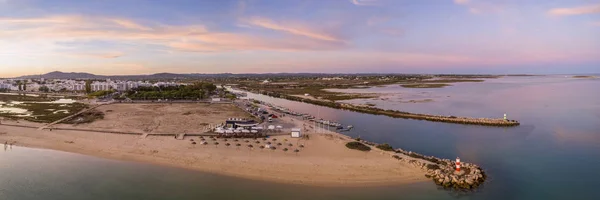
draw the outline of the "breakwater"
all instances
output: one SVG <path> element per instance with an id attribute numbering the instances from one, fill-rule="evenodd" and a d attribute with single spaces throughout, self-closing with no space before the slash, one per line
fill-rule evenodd
<path id="1" fill-rule="evenodd" d="M 274 92 L 258 91 L 261 94 L 273 97 L 312 104 L 316 105 L 329 107 L 337 109 L 341 109 L 376 115 L 383 115 L 396 118 L 423 120 L 437 122 L 474 125 L 508 127 L 521 125 L 519 121 L 513 120 L 506 120 L 498 118 L 475 118 L 451 116 L 434 115 L 413 113 L 394 110 L 386 110 L 372 107 L 358 106 L 350 104 L 327 101 L 308 99 Z"/>
<path id="2" fill-rule="evenodd" d="M 425 177 L 432 179 L 434 183 L 446 189 L 450 189 L 467 191 L 476 189 L 484 183 L 487 177 L 484 171 L 480 166 L 470 163 L 460 162 L 460 170 L 456 170 L 456 162 L 452 160 L 439 158 L 432 156 L 428 156 L 405 150 L 398 148 L 399 149 L 394 149 L 387 144 L 383 145 L 358 139 L 356 140 L 359 141 L 374 148 L 378 148 L 391 153 L 393 158 L 412 165 L 426 172 Z M 380 147 L 387 147 L 388 149 Z"/>

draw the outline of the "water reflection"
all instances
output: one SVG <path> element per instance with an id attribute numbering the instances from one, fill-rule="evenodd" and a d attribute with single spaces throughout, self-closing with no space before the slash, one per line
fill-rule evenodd
<path id="1" fill-rule="evenodd" d="M 392 86 L 352 90 L 358 92 L 385 93 L 387 99 L 351 100 L 351 102 L 375 102 L 378 107 L 413 112 L 478 117 L 501 117 L 505 112 L 511 118 L 521 121 L 523 125 L 516 127 L 488 127 L 440 123 L 392 118 L 331 109 L 257 95 L 249 95 L 250 98 L 255 98 L 315 115 L 318 107 L 320 115 L 347 124 L 355 125 L 355 129 L 343 134 L 381 143 L 386 142 L 396 147 L 445 158 L 454 158 L 458 156 L 466 161 L 480 164 L 488 173 L 491 179 L 481 192 L 472 196 L 476 199 L 593 199 L 600 196 L 600 192 L 591 185 L 584 185 L 600 179 L 600 173 L 585 173 L 600 168 L 600 145 L 600 122 L 598 118 L 600 111 L 600 93 L 592 92 L 600 88 L 600 80 L 584 80 L 550 76 L 548 77 L 511 77 L 489 80 L 482 83 L 463 83 L 441 89 L 406 89 L 396 85 Z M 408 103 L 388 102 L 395 97 L 411 96 L 428 95 L 427 98 L 434 98 L 434 102 L 424 103 Z"/>

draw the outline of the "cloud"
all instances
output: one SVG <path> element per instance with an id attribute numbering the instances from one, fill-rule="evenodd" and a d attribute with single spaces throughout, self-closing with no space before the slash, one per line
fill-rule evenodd
<path id="1" fill-rule="evenodd" d="M 192 37 L 187 41 L 178 41 L 169 44 L 169 47 L 182 51 L 197 52 L 218 52 L 225 51 L 248 50 L 259 50 L 282 51 L 322 50 L 332 50 L 344 48 L 346 47 L 342 44 L 338 43 L 331 43 L 314 40 L 307 38 L 267 38 L 234 34 L 226 33 L 208 33 Z"/>
<path id="2" fill-rule="evenodd" d="M 121 19 L 111 19 L 111 21 L 118 25 L 119 25 L 125 28 L 141 30 L 150 30 L 150 28 L 139 24 L 129 20 Z"/>
<path id="3" fill-rule="evenodd" d="M 108 59 L 117 58 L 124 56 L 124 53 L 120 52 L 106 52 L 102 53 L 69 53 L 70 55 L 83 57 L 100 58 Z"/>
<path id="4" fill-rule="evenodd" d="M 470 0 L 454 0 L 454 3 L 457 4 L 461 5 L 465 5 L 470 2 L 468 1 Z"/>
<path id="5" fill-rule="evenodd" d="M 142 24 L 133 20 L 117 18 L 80 16 L 47 16 L 49 17 L 26 18 L 0 18 L 0 44 L 6 43 L 5 47 L 18 47 L 4 49 L 3 54 L 40 55 L 43 50 L 56 53 L 60 43 L 68 42 L 78 45 L 88 44 L 99 41 L 120 44 L 155 45 L 176 51 L 209 52 L 245 50 L 291 51 L 300 50 L 331 50 L 345 47 L 345 43 L 338 38 L 303 26 L 291 25 L 287 23 L 280 24 L 264 18 L 255 18 L 248 21 L 249 25 L 287 33 L 289 35 L 277 39 L 240 33 L 214 32 L 199 24 L 173 26 L 161 24 Z M 104 58 L 117 58 L 123 54 L 111 53 L 82 53 L 78 56 L 84 56 Z"/>
<path id="6" fill-rule="evenodd" d="M 504 10 L 502 6 L 494 3 L 482 1 L 462 0 L 453 0 L 454 4 L 467 7 L 468 11 L 473 14 L 492 13 Z"/>
<path id="7" fill-rule="evenodd" d="M 266 18 L 255 17 L 246 21 L 248 24 L 259 27 L 274 30 L 296 35 L 307 37 L 314 39 L 333 42 L 344 42 L 339 38 L 335 37 L 330 34 L 323 33 L 304 26 L 287 23 L 279 23 Z"/>
<path id="8" fill-rule="evenodd" d="M 600 4 L 595 4 L 597 5 L 590 5 L 577 7 L 567 8 L 555 8 L 548 11 L 548 14 L 558 16 L 579 15 L 585 14 L 600 13 Z"/>
<path id="9" fill-rule="evenodd" d="M 357 6 L 370 6 L 377 5 L 377 0 L 350 0 L 351 3 Z"/>
<path id="10" fill-rule="evenodd" d="M 397 37 L 402 36 L 404 35 L 404 31 L 403 29 L 389 28 L 383 28 L 379 30 L 382 33 L 391 36 Z"/>

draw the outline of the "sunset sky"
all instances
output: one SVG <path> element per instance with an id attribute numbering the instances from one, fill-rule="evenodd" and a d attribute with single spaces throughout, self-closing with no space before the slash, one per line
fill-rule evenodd
<path id="1" fill-rule="evenodd" d="M 0 0 L 0 77 L 47 73 L 51 71 L 84 72 L 107 75 L 122 74 L 146 74 L 162 72 L 185 73 L 260 73 L 273 72 L 380 73 L 600 73 L 600 0 L 332 0 L 96 0 Z"/>

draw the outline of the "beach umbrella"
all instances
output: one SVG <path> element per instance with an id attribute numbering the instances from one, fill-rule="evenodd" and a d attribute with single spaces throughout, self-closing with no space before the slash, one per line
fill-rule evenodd
<path id="1" fill-rule="evenodd" d="M 246 143 L 249 143 L 249 140 L 245 140 Z"/>
<path id="2" fill-rule="evenodd" d="M 299 151 L 300 152 L 298 149 L 296 149 L 294 151 L 296 154 L 297 156 Z"/>
<path id="3" fill-rule="evenodd" d="M 281 143 L 277 143 L 278 146 L 281 146 L 283 144 Z"/>
<path id="4" fill-rule="evenodd" d="M 236 143 L 236 146 L 239 150 L 239 147 L 242 145 L 238 143 L 237 145 Z"/>
<path id="5" fill-rule="evenodd" d="M 304 148 L 304 145 L 301 145 L 298 147 L 303 148 Z"/>
<path id="6" fill-rule="evenodd" d="M 277 139 L 275 138 L 273 138 L 272 141 L 277 141 Z"/>
<path id="7" fill-rule="evenodd" d="M 261 145 L 261 146 L 258 147 L 261 149 L 261 150 L 265 148 L 265 147 Z"/>
<path id="8" fill-rule="evenodd" d="M 232 144 L 229 143 L 224 144 L 228 147 Z"/>
<path id="9" fill-rule="evenodd" d="M 283 151 L 286 152 L 289 150 L 286 148 L 284 148 Z"/>
<path id="10" fill-rule="evenodd" d="M 193 145 L 197 144 L 195 143 L 197 142 L 192 142 Z"/>
<path id="11" fill-rule="evenodd" d="M 220 144 L 217 142 L 215 142 L 214 145 L 217 146 Z"/>
<path id="12" fill-rule="evenodd" d="M 290 143 L 290 144 L 287 145 L 291 147 L 294 145 Z"/>
<path id="13" fill-rule="evenodd" d="M 259 141 L 255 141 L 256 144 L 259 144 L 261 142 Z"/>
<path id="14" fill-rule="evenodd" d="M 253 145 L 248 145 L 249 148 L 253 148 Z"/>

